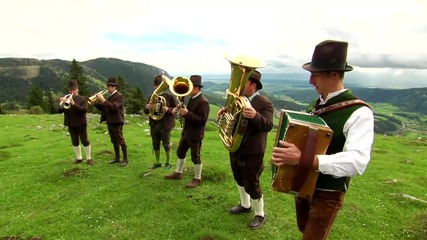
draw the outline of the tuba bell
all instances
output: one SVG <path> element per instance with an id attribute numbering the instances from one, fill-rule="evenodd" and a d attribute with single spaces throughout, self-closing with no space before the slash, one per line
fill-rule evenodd
<path id="1" fill-rule="evenodd" d="M 248 123 L 248 119 L 243 117 L 243 108 L 251 106 L 249 99 L 244 96 L 242 96 L 244 88 L 252 72 L 257 68 L 265 66 L 265 63 L 257 59 L 246 56 L 226 56 L 225 58 L 230 62 L 231 68 L 231 72 L 229 86 L 226 91 L 227 95 L 225 111 L 218 120 L 220 129 L 219 134 L 222 141 L 227 150 L 232 153 L 236 152 L 240 145 L 247 128 Z"/>
<path id="2" fill-rule="evenodd" d="M 188 78 L 182 77 L 174 77 L 171 81 L 167 76 L 162 75 L 163 80 L 160 85 L 156 88 L 150 98 L 149 103 L 155 105 L 149 112 L 150 117 L 155 120 L 159 120 L 163 118 L 164 114 L 163 107 L 166 106 L 166 99 L 161 95 L 168 87 L 173 95 L 177 96 L 179 102 L 178 106 L 183 106 L 183 100 L 186 95 L 190 94 L 193 88 L 193 84 Z"/>

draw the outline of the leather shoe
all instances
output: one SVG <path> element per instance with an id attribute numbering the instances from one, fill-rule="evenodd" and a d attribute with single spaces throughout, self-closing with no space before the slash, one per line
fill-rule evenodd
<path id="1" fill-rule="evenodd" d="M 165 179 L 174 180 L 182 179 L 182 173 L 175 172 L 169 175 L 167 175 L 166 174 Z"/>
<path id="2" fill-rule="evenodd" d="M 252 210 L 252 208 L 251 207 L 247 208 L 244 207 L 240 204 L 236 206 L 229 209 L 229 211 L 232 215 L 233 214 L 250 213 Z"/>
<path id="3" fill-rule="evenodd" d="M 188 183 L 187 183 L 185 187 L 188 188 L 194 188 L 200 185 L 202 181 L 203 180 L 194 178 Z"/>
<path id="4" fill-rule="evenodd" d="M 154 163 L 151 167 L 151 169 L 155 169 L 161 167 L 161 163 Z"/>
<path id="5" fill-rule="evenodd" d="M 121 161 L 119 160 L 113 159 L 109 164 L 119 163 Z"/>
<path id="6" fill-rule="evenodd" d="M 74 162 L 74 164 L 77 164 L 82 163 L 82 159 L 76 159 Z"/>
<path id="7" fill-rule="evenodd" d="M 121 163 L 120 165 L 123 167 L 128 165 L 128 159 L 124 159 Z"/>
<path id="8" fill-rule="evenodd" d="M 87 162 L 88 165 L 93 166 L 94 165 L 94 161 L 92 159 L 88 159 Z"/>
<path id="9" fill-rule="evenodd" d="M 254 215 L 256 216 L 248 223 L 248 227 L 252 230 L 254 230 L 260 228 L 263 224 L 265 222 L 266 216 L 263 217 L 258 215 Z"/>

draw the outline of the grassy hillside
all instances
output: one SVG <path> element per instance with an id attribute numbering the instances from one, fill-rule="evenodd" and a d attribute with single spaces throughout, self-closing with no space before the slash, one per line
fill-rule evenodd
<path id="1" fill-rule="evenodd" d="M 271 166 L 269 161 L 276 131 L 270 132 L 265 160 L 265 168 L 261 182 L 264 191 L 267 220 L 261 229 L 254 231 L 248 230 L 246 225 L 253 215 L 233 216 L 226 211 L 240 200 L 231 172 L 226 151 L 218 136 L 218 128 L 209 122 L 202 150 L 203 172 L 203 184 L 195 189 L 185 189 L 184 185 L 193 177 L 192 162 L 187 160 L 183 180 L 167 181 L 163 176 L 174 170 L 148 169 L 154 161 L 146 116 L 127 116 L 124 133 L 129 149 L 130 164 L 126 168 L 108 164 L 112 157 L 112 149 L 105 124 L 99 124 L 99 115 L 91 115 L 87 117 L 89 121 L 89 137 L 93 151 L 94 166 L 90 167 L 85 164 L 73 165 L 74 156 L 67 130 L 62 127 L 62 115 L 0 115 L 1 129 L 7 136 L 3 135 L 0 145 L 0 238 L 29 239 L 232 239 L 300 239 L 301 235 L 296 227 L 292 196 L 273 191 L 271 187 Z M 352 240 L 367 239 L 427 239 L 427 194 L 425 190 L 427 164 L 425 160 L 427 140 L 425 134 L 412 133 L 406 136 L 392 136 L 376 135 L 371 162 L 365 174 L 352 180 L 344 205 L 332 230 L 330 239 L 348 239 Z M 172 133 L 173 150 L 176 150 L 180 132 L 177 127 Z M 211 110 L 210 119 L 216 118 L 214 106 Z M 172 161 L 174 167 L 176 157 Z"/>

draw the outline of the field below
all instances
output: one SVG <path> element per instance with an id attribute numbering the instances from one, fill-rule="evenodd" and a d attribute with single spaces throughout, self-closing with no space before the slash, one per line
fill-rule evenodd
<path id="1" fill-rule="evenodd" d="M 73 164 L 75 157 L 67 129 L 62 126 L 63 115 L 0 115 L 1 140 L 0 147 L 0 239 L 202 239 L 206 240 L 223 239 L 301 239 L 295 220 L 294 200 L 292 195 L 273 191 L 271 185 L 272 172 L 270 162 L 271 152 L 275 139 L 276 129 L 270 133 L 261 183 L 264 194 L 267 220 L 261 229 L 250 231 L 245 225 L 252 219 L 254 213 L 235 217 L 227 212 L 229 208 L 239 203 L 238 191 L 231 172 L 227 152 L 219 138 L 217 126 L 209 121 L 202 149 L 203 183 L 196 189 L 185 189 L 185 184 L 193 178 L 193 164 L 188 156 L 183 180 L 165 180 L 163 176 L 174 171 L 176 164 L 175 150 L 180 136 L 179 122 L 172 133 L 172 167 L 169 171 L 162 168 L 149 170 L 154 161 L 148 123 L 145 116 L 134 115 L 126 117 L 124 132 L 129 151 L 129 166 L 110 165 L 113 152 L 105 124 L 99 124 L 99 115 L 88 114 L 88 130 L 92 148 L 92 155 L 95 165 Z M 409 134 L 405 136 L 386 136 L 377 134 L 373 148 L 371 164 L 363 175 L 352 179 L 343 207 L 331 232 L 330 239 L 349 239 L 353 240 L 368 239 L 427 239 L 427 187 L 426 136 L 417 134 Z M 163 165 L 165 157 L 163 148 L 161 154 Z"/>

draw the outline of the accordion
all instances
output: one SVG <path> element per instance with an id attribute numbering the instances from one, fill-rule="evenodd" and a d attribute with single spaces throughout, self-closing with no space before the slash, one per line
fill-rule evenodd
<path id="1" fill-rule="evenodd" d="M 273 177 L 272 186 L 274 191 L 294 194 L 303 198 L 311 199 L 315 189 L 317 178 L 319 173 L 313 169 L 313 163 L 315 155 L 320 154 L 325 154 L 332 138 L 333 132 L 321 117 L 303 112 L 299 112 L 282 109 L 276 136 L 275 146 L 280 148 L 279 140 L 284 140 L 297 146 L 301 151 L 301 156 L 299 164 L 292 166 L 288 165 L 280 166 L 276 166 L 272 165 Z"/>

